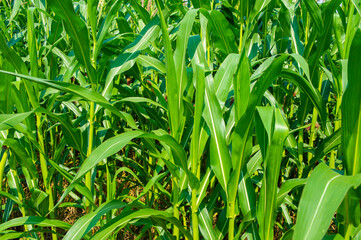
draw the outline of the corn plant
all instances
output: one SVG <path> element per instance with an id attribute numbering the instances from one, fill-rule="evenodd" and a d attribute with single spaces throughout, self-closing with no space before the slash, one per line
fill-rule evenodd
<path id="1" fill-rule="evenodd" d="M 361 54 L 361 0 L 224 0 L 176 0 L 172 1 L 154 0 L 43 0 L 0 0 L 0 191 L 1 201 L 0 224 L 0 239 L 225 239 L 297 239 L 361 239 L 361 70 L 358 59 Z"/>

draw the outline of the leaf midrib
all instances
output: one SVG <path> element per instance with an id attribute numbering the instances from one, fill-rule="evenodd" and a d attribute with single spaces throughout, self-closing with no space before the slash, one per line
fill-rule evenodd
<path id="1" fill-rule="evenodd" d="M 308 225 L 308 226 L 312 226 L 310 227 L 309 227 L 305 235 L 304 234 L 304 239 L 309 239 L 307 238 L 310 233 L 310 231 L 312 227 L 314 222 L 321 205 L 323 199 L 326 193 L 327 189 L 328 188 L 330 183 L 334 180 L 339 177 L 341 177 L 340 175 L 336 175 L 328 181 L 326 185 L 319 201 L 318 202 L 316 209 L 313 214 L 311 222 Z"/>
<path id="2" fill-rule="evenodd" d="M 218 156 L 220 160 L 221 169 L 222 173 L 223 180 L 225 185 L 225 189 L 227 189 L 227 182 L 225 176 L 224 168 L 223 163 L 223 159 L 220 153 L 220 150 L 218 142 L 218 135 L 217 135 L 214 121 L 211 109 L 209 100 L 207 91 L 205 91 L 205 98 L 207 102 L 207 106 L 209 111 L 212 125 L 212 130 L 214 134 L 214 139 L 215 139 L 218 152 Z M 227 190 L 226 193 L 227 195 Z"/>

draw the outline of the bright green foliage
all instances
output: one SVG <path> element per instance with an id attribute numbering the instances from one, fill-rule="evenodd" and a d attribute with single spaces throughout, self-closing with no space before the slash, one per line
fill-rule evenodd
<path id="1" fill-rule="evenodd" d="M 361 69 L 359 59 L 361 55 L 361 0 L 224 0 L 176 0 L 172 1 L 156 0 L 0 0 L 0 239 L 218 239 L 288 239 L 307 240 L 336 239 L 361 239 Z"/>

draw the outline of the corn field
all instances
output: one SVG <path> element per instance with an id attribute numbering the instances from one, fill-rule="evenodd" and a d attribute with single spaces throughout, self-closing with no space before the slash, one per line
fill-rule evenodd
<path id="1" fill-rule="evenodd" d="M 361 239 L 361 0 L 34 0 L 0 0 L 0 240 L 13 239 L 66 240 L 97 239 L 244 240 L 340 240 Z"/>

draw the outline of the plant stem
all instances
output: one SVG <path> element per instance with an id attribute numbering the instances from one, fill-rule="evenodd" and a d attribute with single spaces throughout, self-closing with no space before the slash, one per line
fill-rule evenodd
<path id="1" fill-rule="evenodd" d="M 299 172 L 299 177 L 303 176 L 302 175 L 303 169 L 302 165 L 303 163 L 303 129 L 301 129 L 299 130 L 298 141 L 298 158 L 300 166 L 298 167 L 300 167 Z"/>
<path id="2" fill-rule="evenodd" d="M 305 46 L 306 46 L 308 42 L 309 32 L 309 17 L 310 19 L 309 14 L 307 11 L 306 16 L 306 22 L 305 37 Z"/>
<path id="3" fill-rule="evenodd" d="M 179 194 L 175 194 L 178 196 L 174 196 L 173 203 L 174 204 L 173 215 L 175 218 L 179 220 L 179 216 L 180 216 L 179 212 L 178 195 Z M 178 182 L 176 178 L 174 176 L 172 179 L 172 186 L 173 192 L 176 191 L 178 191 L 178 186 L 177 182 Z M 177 240 L 179 240 L 180 236 L 180 232 L 178 228 L 179 227 L 174 226 L 173 233 Z"/>
<path id="4" fill-rule="evenodd" d="M 336 102 L 336 118 L 335 122 L 334 131 L 337 131 L 341 126 L 341 113 L 340 108 L 342 99 L 341 96 L 338 96 Z M 331 151 L 329 163 L 329 167 L 335 169 L 336 167 L 336 163 L 337 153 L 337 149 L 335 149 Z"/>
<path id="5" fill-rule="evenodd" d="M 243 35 L 243 22 L 241 18 L 240 25 L 240 33 L 239 48 L 239 53 L 241 53 L 242 49 Z"/>
<path id="6" fill-rule="evenodd" d="M 312 121 L 310 133 L 309 145 L 312 147 L 315 139 L 314 137 L 315 133 L 315 128 L 317 120 L 317 118 L 318 114 L 316 109 L 315 107 L 313 108 Z M 323 76 L 323 70 L 320 74 L 320 76 L 318 90 L 321 91 Z M 310 151 L 308 154 L 308 163 L 309 165 L 311 158 L 312 160 L 313 155 Z"/>
<path id="7" fill-rule="evenodd" d="M 94 102 L 90 102 L 90 108 L 89 115 L 90 113 L 89 120 L 89 134 L 87 154 L 87 157 L 89 157 L 92 152 L 93 141 L 94 133 L 94 111 L 95 109 Z M 92 190 L 91 175 L 91 171 L 90 171 L 86 173 L 85 180 L 86 187 L 92 192 L 93 192 Z M 90 203 L 89 200 L 86 200 L 86 212 L 89 213 L 91 209 Z"/>
<path id="8" fill-rule="evenodd" d="M 192 192 L 191 200 L 192 220 L 193 240 L 199 240 L 198 218 L 197 196 L 197 189 L 194 189 L 193 187 Z M 195 141 L 192 141 L 193 145 L 193 151 L 192 172 L 195 175 L 197 175 L 198 166 L 197 159 L 198 159 L 197 156 L 199 154 L 195 154 L 196 151 L 198 153 L 195 146 L 199 143 Z"/>
<path id="9" fill-rule="evenodd" d="M 345 226 L 346 230 L 345 233 L 344 240 L 351 240 L 351 236 L 352 224 L 350 223 L 346 223 Z"/>
<path id="10" fill-rule="evenodd" d="M 7 151 L 6 149 L 1 159 L 0 164 L 0 191 L 2 191 L 2 182 L 4 171 L 5 166 L 7 158 L 8 158 L 8 150 L 9 152 L 8 148 Z"/>
<path id="11" fill-rule="evenodd" d="M 315 127 L 318 114 L 317 115 L 317 110 L 314 108 L 313 107 L 312 120 L 310 132 L 309 145 L 311 147 L 313 147 L 315 131 Z M 308 156 L 307 159 L 309 165 L 311 158 L 312 160 L 313 154 L 311 152 L 308 152 Z"/>
<path id="12" fill-rule="evenodd" d="M 193 238 L 194 240 L 198 240 L 199 238 L 198 220 L 198 216 L 197 201 L 197 191 L 196 189 L 192 189 L 192 222 Z"/>
<path id="13" fill-rule="evenodd" d="M 19 186 L 17 181 L 15 181 L 16 187 L 16 189 L 20 189 L 18 190 L 17 191 L 17 196 L 19 200 L 19 201 L 23 202 L 23 196 L 20 190 L 21 188 L 22 190 L 21 186 Z M 10 174 L 14 176 L 11 177 L 14 179 L 19 179 L 18 175 L 16 170 L 10 169 Z M 26 217 L 26 211 L 25 207 L 21 206 L 23 207 L 20 207 L 22 214 L 23 217 Z M 24 223 L 24 228 L 25 232 L 29 231 L 28 225 L 25 225 Z M 9 154 L 12 155 L 12 153 Z M 31 228 L 31 225 L 30 226 Z"/>
<path id="14" fill-rule="evenodd" d="M 197 189 L 192 189 L 191 204 L 192 204 L 191 208 L 192 212 L 192 224 L 193 236 L 193 240 L 199 240 L 198 216 L 197 197 Z M 196 154 L 196 152 L 198 153 L 196 146 L 199 143 L 195 141 L 192 141 L 193 145 L 193 151 L 192 172 L 195 175 L 197 175 L 198 165 L 197 161 L 198 159 L 198 154 Z"/>
<path id="15" fill-rule="evenodd" d="M 263 42 L 264 40 L 263 47 L 263 57 L 266 57 L 267 40 L 267 31 L 268 17 L 267 6 L 266 9 L 265 13 L 264 32 L 264 38 Z"/>
<path id="16" fill-rule="evenodd" d="M 4 172 L 6 161 L 8 157 L 8 151 L 10 150 L 6 149 L 0 161 L 0 191 L 2 191 L 2 183 Z M 2 215 L 0 215 L 0 220 L 2 223 Z"/>
<path id="17" fill-rule="evenodd" d="M 230 202 L 229 205 L 229 210 L 230 210 L 228 219 L 229 219 L 228 235 L 228 239 L 231 240 L 235 239 L 234 238 L 235 226 L 235 204 L 234 202 Z"/>
<path id="18" fill-rule="evenodd" d="M 210 181 L 210 186 L 211 192 L 210 191 L 211 195 L 214 189 L 216 180 L 216 176 L 213 176 Z M 212 208 L 209 212 L 209 214 L 212 218 L 214 214 L 214 208 Z"/>
<path id="19" fill-rule="evenodd" d="M 43 133 L 41 123 L 41 114 L 36 114 L 36 122 L 38 134 L 38 139 L 40 150 L 41 151 L 39 155 L 40 159 L 41 170 L 43 178 L 43 180 L 46 192 L 48 194 L 49 198 L 49 209 L 51 218 L 53 219 L 55 218 L 55 214 L 53 210 L 54 206 L 54 201 L 53 192 L 48 181 L 48 171 L 47 164 L 46 160 L 44 156 L 45 152 L 45 146 Z M 51 237 L 55 240 L 57 239 L 57 236 L 54 232 Z M 52 226 L 52 231 L 56 232 L 56 228 Z"/>

